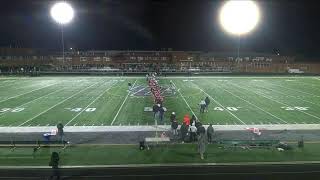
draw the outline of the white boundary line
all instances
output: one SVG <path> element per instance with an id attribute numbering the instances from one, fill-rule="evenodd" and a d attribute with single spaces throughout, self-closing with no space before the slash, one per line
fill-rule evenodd
<path id="1" fill-rule="evenodd" d="M 116 84 L 118 83 L 116 82 L 112 84 L 110 84 L 112 85 L 105 90 L 90 103 L 84 108 L 76 115 L 69 121 L 64 125 L 67 126 L 69 124 L 75 119 L 90 106 L 97 100 L 102 96 L 108 91 Z M 108 82 L 110 82 L 109 80 Z"/>
<path id="2" fill-rule="evenodd" d="M 177 89 L 177 88 L 176 84 L 172 81 L 171 81 L 174 86 L 175 86 L 175 90 L 176 88 L 178 92 L 188 107 L 192 113 L 196 118 L 197 120 L 198 118 L 192 109 L 189 104 L 184 97 L 180 91 L 180 89 Z"/>
<path id="3" fill-rule="evenodd" d="M 44 111 L 31 118 L 24 122 L 19 125 L 20 126 L 21 126 L 29 122 L 30 121 L 31 121 L 37 117 L 47 112 L 57 106 L 61 104 L 75 96 L 79 94 L 85 90 L 99 83 L 98 81 L 97 83 L 95 83 L 89 86 L 74 94 L 66 99 L 63 100 Z"/>
<path id="4" fill-rule="evenodd" d="M 130 90 L 127 95 L 121 105 L 119 109 L 118 110 L 118 111 L 115 116 L 111 123 L 111 127 L 112 126 L 119 114 L 123 106 L 131 92 Z M 134 87 L 137 81 L 136 79 L 132 87 Z"/>
<path id="5" fill-rule="evenodd" d="M 246 123 L 245 123 L 238 117 L 226 108 L 220 103 L 207 93 L 196 84 L 192 83 L 192 84 L 197 85 L 195 86 L 209 97 L 217 104 L 220 106 L 235 118 L 243 124 L 246 125 Z"/>
<path id="6" fill-rule="evenodd" d="M 258 87 L 261 87 L 269 90 L 277 92 L 277 93 L 292 97 L 293 98 L 298 99 L 305 102 L 318 106 L 320 106 L 320 105 L 314 103 L 310 101 L 305 100 L 292 95 L 287 93 L 283 93 L 277 90 L 271 89 L 264 86 L 259 86 L 255 85 Z"/>
<path id="7" fill-rule="evenodd" d="M 234 96 L 244 101 L 253 106 L 266 113 L 277 119 L 278 119 L 283 122 L 288 124 L 289 123 L 279 117 L 263 109 L 247 100 L 242 98 L 227 90 L 219 86 L 217 87 L 220 88 Z"/>
<path id="8" fill-rule="evenodd" d="M 87 127 L 84 123 L 84 125 L 71 126 L 67 126 L 64 128 L 64 132 L 133 132 L 156 131 L 171 131 L 171 125 L 160 125 L 156 126 L 152 125 L 129 125 L 123 126 L 125 125 L 119 126 L 121 125 L 113 126 L 92 126 L 88 124 Z M 289 124 L 262 124 L 258 124 L 236 125 L 232 124 L 224 125 L 213 125 L 214 129 L 218 131 L 230 131 L 239 130 L 244 132 L 251 127 L 258 128 L 263 131 L 274 130 L 320 130 L 320 124 L 293 124 L 295 123 Z M 21 127 L 10 126 L 12 127 L 4 126 L 0 127 L 0 133 L 28 133 L 45 132 L 49 132 L 53 129 L 56 129 L 56 126 L 31 126 L 27 126 Z M 207 129 L 208 125 L 202 125 Z M 181 127 L 179 125 L 178 129 Z"/>
<path id="9" fill-rule="evenodd" d="M 270 100 L 276 102 L 285 106 L 291 106 L 287 104 L 273 99 L 262 94 L 265 94 L 263 93 L 258 93 L 254 91 L 250 90 L 246 88 L 244 88 L 240 86 L 233 83 L 230 83 L 230 84 L 245 90 L 250 91 L 254 93 Z M 317 119 L 320 119 L 320 117 L 316 116 L 311 114 L 297 109 L 297 111 L 301 112 Z"/>
<path id="10" fill-rule="evenodd" d="M 0 102 L 0 103 L 8 100 L 11 99 L 21 96 L 22 96 L 29 93 L 42 89 L 44 89 L 44 88 L 52 86 L 57 84 L 59 83 L 54 83 L 56 84 L 52 84 L 47 86 L 32 90 L 33 91 L 29 91 L 25 93 L 10 97 L 1 101 Z"/>
<path id="11" fill-rule="evenodd" d="M 60 89 L 56 90 L 50 93 L 39 97 L 35 99 L 25 103 L 16 107 L 14 107 L 14 109 L 19 108 L 33 102 L 37 100 L 50 95 L 58 91 L 62 91 L 64 89 Z M 5 111 L 7 112 L 0 113 L 0 116 L 9 112 L 10 111 Z"/>

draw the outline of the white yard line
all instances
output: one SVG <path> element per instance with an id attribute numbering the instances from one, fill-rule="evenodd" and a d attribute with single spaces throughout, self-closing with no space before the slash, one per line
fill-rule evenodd
<path id="1" fill-rule="evenodd" d="M 254 93 L 270 100 L 276 102 L 285 106 L 289 106 L 287 107 L 291 106 L 287 104 L 271 98 L 264 95 L 262 94 L 264 93 L 258 93 L 254 91 L 250 90 L 246 88 L 244 88 L 238 85 L 231 83 L 230 84 L 240 88 Z M 301 112 L 315 118 L 320 119 L 320 117 L 313 115 L 304 111 L 300 110 L 297 109 L 297 111 Z"/>
<path id="2" fill-rule="evenodd" d="M 114 83 L 109 87 L 105 90 L 90 103 L 84 108 L 76 115 L 69 121 L 65 124 L 67 126 L 68 125 L 75 119 L 80 115 L 89 107 L 94 103 L 102 96 L 108 91 L 116 84 L 118 83 L 116 82 Z"/>
<path id="3" fill-rule="evenodd" d="M 266 113 L 279 120 L 285 123 L 289 123 L 279 117 L 263 109 L 256 105 L 245 99 L 240 97 L 241 96 L 238 96 L 231 92 L 219 86 L 217 87 L 220 88 L 234 96 L 244 101 L 253 106 Z"/>
<path id="4" fill-rule="evenodd" d="M 112 126 L 118 116 L 121 110 L 127 99 L 130 94 L 130 90 L 127 95 L 121 105 L 119 109 L 111 123 Z M 134 87 L 137 81 L 136 79 L 132 87 Z"/>
<path id="5" fill-rule="evenodd" d="M 8 84 L 4 82 L 0 83 L 1 86 L 0 87 L 3 88 L 5 87 L 17 85 L 18 81 L 14 81 L 16 82 L 11 82 L 13 83 L 9 82 L 11 84 Z M 2 85 L 5 84 L 7 85 Z"/>
<path id="6" fill-rule="evenodd" d="M 320 97 L 319 95 L 317 95 L 310 93 L 302 91 L 296 89 L 290 88 L 276 84 L 268 82 L 268 83 L 272 85 L 281 87 L 287 89 L 302 93 L 307 94 L 313 96 Z"/>
<path id="7" fill-rule="evenodd" d="M 195 84 L 198 88 L 200 90 L 213 100 L 214 102 L 220 106 L 235 118 L 243 124 L 247 124 L 245 123 L 238 117 L 226 108 L 220 103 L 207 93 L 197 85 Z"/>
<path id="8" fill-rule="evenodd" d="M 33 91 L 29 91 L 25 93 L 10 97 L 1 101 L 0 102 L 0 103 L 8 100 L 11 99 L 22 96 L 29 93 L 42 89 L 44 89 L 44 88 L 52 86 L 57 84 L 59 83 L 54 83 L 56 84 L 52 84 L 47 86 L 32 90 Z"/>
<path id="9" fill-rule="evenodd" d="M 287 93 L 280 92 L 280 91 L 268 88 L 264 86 L 259 86 L 257 87 L 262 87 L 271 91 L 274 91 L 280 94 L 282 94 L 293 98 L 298 99 L 302 101 L 307 102 L 314 105 L 319 106 L 320 106 L 320 105 L 307 100 L 305 100 L 301 98 L 299 98 L 295 96 L 291 95 Z"/>
<path id="10" fill-rule="evenodd" d="M 176 89 L 177 89 L 178 92 L 188 107 L 192 113 L 196 118 L 197 119 L 198 119 L 196 115 L 192 109 L 189 104 L 184 97 L 180 91 L 181 90 L 177 88 L 176 84 L 172 81 L 171 81 Z"/>
<path id="11" fill-rule="evenodd" d="M 89 86 L 74 94 L 66 99 L 63 100 L 44 111 L 31 118 L 19 125 L 20 126 L 21 126 L 29 122 L 30 121 L 31 121 L 41 115 L 47 112 L 57 106 L 61 104 L 75 96 L 79 94 L 85 90 L 99 83 L 98 81 L 97 83 L 95 83 Z"/>
<path id="12" fill-rule="evenodd" d="M 131 94 L 130 96 L 133 96 L 138 93 L 146 89 L 146 87 L 143 88 Z"/>
<path id="13" fill-rule="evenodd" d="M 50 95 L 58 91 L 61 91 L 63 89 L 60 89 L 56 90 L 50 93 L 39 97 L 35 99 L 25 103 L 19 106 L 18 106 L 14 108 L 19 108 L 24 106 L 37 100 Z M 7 112 L 0 113 L 0 116 L 6 113 L 11 112 L 9 111 L 5 111 Z"/>

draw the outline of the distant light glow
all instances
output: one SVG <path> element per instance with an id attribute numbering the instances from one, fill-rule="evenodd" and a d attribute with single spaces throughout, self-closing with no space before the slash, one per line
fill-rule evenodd
<path id="1" fill-rule="evenodd" d="M 50 12 L 51 16 L 57 23 L 62 24 L 66 24 L 72 21 L 72 20 L 74 16 L 74 11 L 71 5 L 65 2 L 59 2 L 55 4 L 54 4 Z"/>
<path id="2" fill-rule="evenodd" d="M 251 31 L 255 28 L 258 23 L 260 18 L 260 14 L 259 9 L 255 2 L 251 0 L 230 0 L 224 4 L 220 12 L 220 14 L 219 19 L 222 26 L 226 31 L 232 34 L 238 35 L 242 35 L 247 33 Z"/>

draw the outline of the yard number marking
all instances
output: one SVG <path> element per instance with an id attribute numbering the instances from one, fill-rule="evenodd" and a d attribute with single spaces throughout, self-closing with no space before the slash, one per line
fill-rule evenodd
<path id="1" fill-rule="evenodd" d="M 304 111 L 308 110 L 309 107 L 301 107 L 295 106 L 297 107 L 281 107 L 281 108 L 286 110 L 289 111 L 293 111 L 297 110 Z"/>
<path id="2" fill-rule="evenodd" d="M 83 110 L 83 108 L 65 108 L 68 109 L 72 112 L 79 112 Z M 95 108 L 87 108 L 86 107 L 85 112 L 93 112 L 97 109 Z"/>
<path id="3" fill-rule="evenodd" d="M 0 113 L 9 112 L 20 112 L 24 110 L 26 108 L 2 108 L 1 110 L 0 108 Z"/>
<path id="4" fill-rule="evenodd" d="M 227 110 L 232 111 L 238 111 L 240 107 L 226 107 Z M 214 107 L 214 110 L 217 111 L 223 111 L 225 110 L 221 107 Z"/>

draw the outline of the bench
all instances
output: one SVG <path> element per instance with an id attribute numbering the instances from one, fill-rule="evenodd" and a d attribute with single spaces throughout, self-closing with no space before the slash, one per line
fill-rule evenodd
<path id="1" fill-rule="evenodd" d="M 41 148 L 42 147 L 60 147 L 64 149 L 68 146 L 69 142 L 65 141 L 0 141 L 0 148 L 3 148 L 10 147 L 13 152 L 17 147 L 28 148 L 33 148 L 34 150 L 34 152 Z"/>
<path id="2" fill-rule="evenodd" d="M 168 137 L 147 137 L 146 139 L 145 137 L 145 141 L 147 149 L 149 150 L 151 145 L 155 145 L 168 144 L 170 142 L 170 138 Z"/>
<path id="3" fill-rule="evenodd" d="M 222 140 L 217 142 L 220 144 L 224 146 L 225 147 L 238 148 L 236 147 L 245 148 L 270 148 L 279 144 L 281 142 L 278 140 Z"/>

